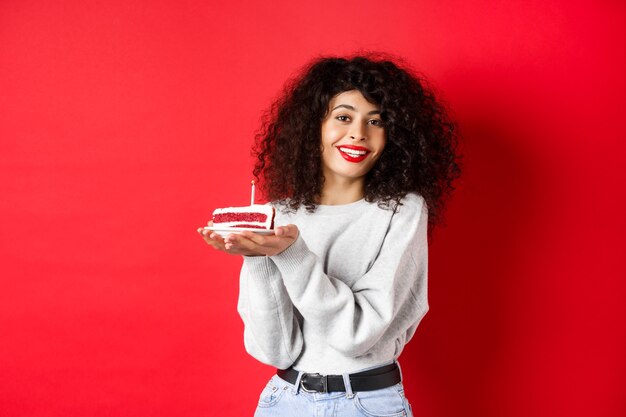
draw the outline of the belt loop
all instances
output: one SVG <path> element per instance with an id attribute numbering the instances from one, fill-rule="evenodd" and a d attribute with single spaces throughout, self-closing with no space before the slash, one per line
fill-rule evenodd
<path id="1" fill-rule="evenodd" d="M 351 384 L 350 379 L 350 375 L 347 373 L 343 373 L 345 374 L 342 374 L 344 384 L 346 392 L 346 395 L 348 399 L 352 399 L 354 397 L 354 393 L 353 393 Z"/>
<path id="2" fill-rule="evenodd" d="M 403 381 L 402 372 L 399 362 L 396 359 L 395 362 L 398 368 L 400 374 L 401 382 Z"/>
<path id="3" fill-rule="evenodd" d="M 292 391 L 293 396 L 294 395 L 298 395 L 299 393 L 301 380 L 304 373 L 300 371 L 298 371 L 298 377 L 297 377 L 295 382 L 295 386 Z"/>

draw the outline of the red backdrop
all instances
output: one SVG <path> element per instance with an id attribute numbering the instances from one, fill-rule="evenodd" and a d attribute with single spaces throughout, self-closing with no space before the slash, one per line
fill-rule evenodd
<path id="1" fill-rule="evenodd" d="M 456 113 L 464 136 L 465 172 L 448 210 L 447 226 L 435 232 L 430 261 L 430 311 L 401 358 L 409 397 L 417 416 L 621 416 L 626 414 L 625 253 L 624 121 L 625 97 L 625 5 L 617 1 L 358 1 L 336 2 L 150 1 L 69 1 L 3 0 L 0 7 L 0 416 L 164 416 L 251 415 L 270 369 L 245 354 L 236 303 L 240 259 L 211 251 L 195 233 L 214 207 L 248 203 L 252 160 L 248 151 L 261 114 L 289 75 L 316 54 L 344 54 L 359 49 L 375 49 L 401 55 L 430 78 Z"/>

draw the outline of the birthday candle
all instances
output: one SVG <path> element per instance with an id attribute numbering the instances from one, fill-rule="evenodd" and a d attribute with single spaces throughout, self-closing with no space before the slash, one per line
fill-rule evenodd
<path id="1" fill-rule="evenodd" d="M 255 197 L 255 183 L 253 179 L 251 182 L 251 204 L 249 205 L 254 205 Z"/>

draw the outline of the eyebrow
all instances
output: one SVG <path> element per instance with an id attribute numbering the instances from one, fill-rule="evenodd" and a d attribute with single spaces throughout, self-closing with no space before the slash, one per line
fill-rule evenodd
<path id="1" fill-rule="evenodd" d="M 342 107 L 352 111 L 357 111 L 357 109 L 353 106 L 346 104 L 340 104 L 332 109 L 331 112 L 339 108 L 343 108 Z M 381 111 L 379 110 L 375 110 L 368 112 L 367 115 L 381 114 Z"/>

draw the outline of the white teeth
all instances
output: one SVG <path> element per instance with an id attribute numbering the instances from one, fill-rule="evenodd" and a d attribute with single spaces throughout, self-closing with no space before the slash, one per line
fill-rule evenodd
<path id="1" fill-rule="evenodd" d="M 349 155 L 349 156 L 356 157 L 362 156 L 366 154 L 367 152 L 364 150 L 358 150 L 343 148 L 339 148 L 340 151 Z"/>

